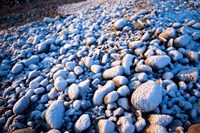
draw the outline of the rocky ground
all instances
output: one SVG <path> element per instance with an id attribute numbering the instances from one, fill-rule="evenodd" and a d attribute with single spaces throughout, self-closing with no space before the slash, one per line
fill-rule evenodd
<path id="1" fill-rule="evenodd" d="M 25 132 L 54 132 L 58 133 L 63 132 L 94 132 L 107 133 L 116 132 L 125 133 L 142 132 L 153 133 L 182 132 L 198 133 L 200 128 L 200 80 L 199 76 L 200 66 L 200 3 L 197 1 L 150 1 L 146 2 L 121 0 L 122 1 L 104 1 L 100 4 L 87 6 L 89 3 L 83 3 L 78 6 L 84 5 L 84 10 L 77 11 L 69 15 L 68 12 L 71 8 L 66 5 L 62 6 L 59 11 L 65 13 L 66 17 L 61 17 L 57 16 L 53 18 L 48 16 L 44 17 L 42 21 L 37 21 L 27 24 L 0 31 L 0 81 L 1 85 L 0 96 L 0 119 L 1 131 L 18 133 Z"/>

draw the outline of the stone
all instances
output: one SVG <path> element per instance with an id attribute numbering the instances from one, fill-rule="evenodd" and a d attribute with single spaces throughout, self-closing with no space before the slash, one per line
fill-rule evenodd
<path id="1" fill-rule="evenodd" d="M 58 130 L 56 129 L 52 129 L 47 132 L 48 133 L 62 133 Z"/>
<path id="2" fill-rule="evenodd" d="M 172 60 L 177 61 L 183 59 L 183 55 L 177 50 L 173 50 L 169 51 L 169 54 L 168 54 L 171 58 Z"/>
<path id="3" fill-rule="evenodd" d="M 103 78 L 106 79 L 111 79 L 117 76 L 122 75 L 123 75 L 124 71 L 123 67 L 121 66 L 115 66 L 117 67 L 113 67 L 104 71 L 103 74 Z"/>
<path id="4" fill-rule="evenodd" d="M 199 133 L 200 129 L 200 124 L 193 124 L 195 125 L 191 125 L 188 130 L 188 133 Z"/>
<path id="5" fill-rule="evenodd" d="M 93 104 L 96 105 L 101 105 L 103 101 L 103 99 L 109 92 L 114 91 L 115 87 L 114 82 L 110 80 L 111 81 L 107 81 L 105 85 L 102 87 L 98 88 L 95 92 L 93 96 Z"/>
<path id="6" fill-rule="evenodd" d="M 147 128 L 145 132 L 148 133 L 168 133 L 166 129 L 167 128 L 165 128 L 162 126 L 157 124 L 155 125 L 151 125 Z"/>
<path id="7" fill-rule="evenodd" d="M 104 119 L 100 119 L 102 120 L 99 120 L 98 125 L 99 133 L 113 133 L 115 128 L 115 125 L 112 121 Z"/>
<path id="8" fill-rule="evenodd" d="M 176 78 L 180 81 L 189 82 L 193 81 L 196 82 L 197 81 L 199 77 L 199 73 L 197 69 L 193 67 L 185 70 L 181 70 L 177 75 L 176 73 Z"/>
<path id="9" fill-rule="evenodd" d="M 51 128 L 60 129 L 63 124 L 64 120 L 63 120 L 65 108 L 64 106 L 64 102 L 61 100 L 57 100 L 52 103 L 50 105 L 47 109 L 47 111 L 46 109 L 45 119 L 47 123 Z"/>
<path id="10" fill-rule="evenodd" d="M 128 21 L 124 19 L 121 19 L 117 21 L 114 23 L 114 28 L 117 30 L 122 30 L 128 23 Z"/>
<path id="11" fill-rule="evenodd" d="M 142 46 L 143 44 L 144 43 L 140 40 L 141 41 L 136 41 L 130 42 L 128 46 L 129 46 L 130 49 L 134 49 L 133 50 L 138 48 Z"/>
<path id="12" fill-rule="evenodd" d="M 199 57 L 197 52 L 192 51 L 188 51 L 186 54 L 186 57 L 192 62 L 198 63 L 197 62 L 199 61 Z"/>
<path id="13" fill-rule="evenodd" d="M 186 45 L 190 45 L 190 41 L 193 39 L 188 35 L 183 35 L 179 37 L 174 40 L 174 43 L 176 47 L 185 47 Z"/>
<path id="14" fill-rule="evenodd" d="M 163 32 L 158 36 L 166 39 L 175 38 L 176 37 L 176 33 L 174 28 L 168 28 L 164 30 L 163 31 Z"/>
<path id="15" fill-rule="evenodd" d="M 67 85 L 67 81 L 66 80 L 65 81 L 63 77 L 57 77 L 54 82 L 54 85 L 57 91 L 64 91 L 66 89 Z"/>
<path id="16" fill-rule="evenodd" d="M 139 30 L 140 30 L 144 28 L 144 24 L 139 20 L 138 19 L 135 25 L 134 29 Z"/>
<path id="17" fill-rule="evenodd" d="M 94 60 L 90 57 L 85 57 L 84 60 L 84 65 L 88 68 L 92 68 L 90 67 L 94 64 Z"/>
<path id="18" fill-rule="evenodd" d="M 22 72 L 24 68 L 23 64 L 19 63 L 16 63 L 12 68 L 11 72 L 14 74 L 18 74 Z"/>
<path id="19" fill-rule="evenodd" d="M 132 64 L 133 60 L 133 55 L 129 54 L 127 54 L 123 57 L 122 62 L 122 66 L 124 69 L 124 74 L 129 75 L 131 74 L 131 72 L 130 68 L 133 63 Z"/>
<path id="20" fill-rule="evenodd" d="M 151 114 L 149 118 L 148 117 L 148 121 L 149 121 L 151 125 L 158 124 L 164 127 L 165 127 L 171 123 L 173 119 L 173 117 L 169 115 L 161 114 Z"/>
<path id="21" fill-rule="evenodd" d="M 79 66 L 76 66 L 74 69 L 74 73 L 78 76 L 82 74 L 83 72 L 83 68 Z"/>
<path id="22" fill-rule="evenodd" d="M 97 65 L 95 64 L 91 66 L 91 71 L 96 74 L 101 72 L 102 68 L 100 65 Z"/>
<path id="23" fill-rule="evenodd" d="M 128 80 L 125 76 L 117 76 L 112 79 L 116 87 L 121 87 L 119 86 L 127 85 L 129 81 Z"/>
<path id="24" fill-rule="evenodd" d="M 118 98 L 117 104 L 121 107 L 126 110 L 129 110 L 130 108 L 130 106 L 127 98 L 120 98 L 119 100 Z"/>
<path id="25" fill-rule="evenodd" d="M 38 64 L 40 59 L 39 60 L 39 56 L 37 55 L 32 55 L 30 58 L 24 61 L 25 66 L 28 66 L 32 64 Z"/>
<path id="26" fill-rule="evenodd" d="M 54 19 L 49 17 L 44 17 L 43 22 L 48 24 L 49 23 L 53 23 L 54 21 Z"/>
<path id="27" fill-rule="evenodd" d="M 38 132 L 33 129 L 29 128 L 23 128 L 21 129 L 17 129 L 12 132 L 13 133 L 36 133 Z"/>
<path id="28" fill-rule="evenodd" d="M 76 122 L 75 125 L 75 129 L 79 132 L 81 132 L 85 130 L 90 127 L 91 123 L 90 120 L 90 116 L 87 114 L 83 114 L 83 116 L 82 114 Z"/>
<path id="29" fill-rule="evenodd" d="M 68 78 L 67 77 L 67 72 L 61 69 L 61 70 L 56 71 L 53 75 L 53 79 L 56 80 L 57 77 L 62 77 L 64 79 Z"/>
<path id="30" fill-rule="evenodd" d="M 96 43 L 96 38 L 94 37 L 90 37 L 86 39 L 86 44 L 89 46 Z"/>
<path id="31" fill-rule="evenodd" d="M 112 103 L 118 100 L 119 95 L 118 95 L 117 91 L 111 91 L 113 92 L 109 92 L 104 98 L 104 103 L 107 104 Z"/>
<path id="32" fill-rule="evenodd" d="M 159 84 L 151 80 L 148 81 L 139 86 L 133 93 L 131 97 L 131 102 L 135 108 L 144 112 L 149 112 L 155 109 L 162 101 L 162 90 L 159 85 Z"/>
<path id="33" fill-rule="evenodd" d="M 136 72 L 143 72 L 148 73 L 152 73 L 152 68 L 150 66 L 146 65 L 137 64 L 136 68 L 135 69 Z"/>
<path id="34" fill-rule="evenodd" d="M 126 96 L 130 95 L 130 92 L 129 88 L 125 85 L 122 86 L 117 89 L 118 94 L 121 96 Z"/>
<path id="35" fill-rule="evenodd" d="M 161 69 L 167 66 L 171 61 L 170 57 L 166 55 L 156 55 L 148 57 L 147 58 L 145 61 L 145 64 L 150 66 L 154 69 Z"/>
<path id="36" fill-rule="evenodd" d="M 45 53 L 49 52 L 49 45 L 47 43 L 43 42 L 39 44 L 38 45 L 37 49 L 39 53 Z"/>
<path id="37" fill-rule="evenodd" d="M 135 126 L 133 124 L 127 123 L 123 123 L 120 127 L 120 132 L 123 133 L 134 133 L 135 131 Z"/>
<path id="38" fill-rule="evenodd" d="M 73 71 L 76 66 L 76 63 L 74 62 L 67 62 L 65 65 L 66 67 L 69 71 Z"/>
<path id="39" fill-rule="evenodd" d="M 70 85 L 70 86 L 68 90 L 68 95 L 71 100 L 74 100 L 78 98 L 80 90 L 79 91 L 79 86 L 77 84 L 74 84 Z"/>
<path id="40" fill-rule="evenodd" d="M 23 113 L 26 108 L 27 110 L 28 105 L 29 107 L 30 101 L 29 97 L 25 96 L 21 97 L 14 105 L 13 108 L 13 112 L 17 115 L 22 114 Z"/>

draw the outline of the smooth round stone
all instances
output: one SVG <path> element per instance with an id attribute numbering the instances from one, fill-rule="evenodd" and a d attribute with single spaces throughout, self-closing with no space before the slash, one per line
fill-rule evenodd
<path id="1" fill-rule="evenodd" d="M 124 71 L 123 67 L 121 66 L 115 66 L 117 67 L 113 67 L 104 71 L 103 74 L 103 78 L 106 79 L 111 79 L 117 76 L 122 75 L 123 75 Z"/>
<path id="2" fill-rule="evenodd" d="M 74 84 L 70 85 L 70 86 L 68 90 L 68 95 L 71 100 L 74 100 L 78 98 L 80 90 L 79 91 L 79 86 L 77 84 Z"/>
<path id="3" fill-rule="evenodd" d="M 65 90 L 67 86 L 67 82 L 64 78 L 60 77 L 57 77 L 55 81 L 54 80 L 54 85 L 57 90 L 60 91 L 64 91 Z"/>
<path id="4" fill-rule="evenodd" d="M 76 65 L 76 63 L 74 62 L 67 62 L 65 65 L 69 71 L 75 70 L 74 69 Z"/>
<path id="5" fill-rule="evenodd" d="M 118 92 L 120 96 L 126 96 L 130 95 L 130 91 L 128 87 L 125 85 L 120 87 L 117 89 L 117 93 Z"/>
<path id="6" fill-rule="evenodd" d="M 22 97 L 14 104 L 13 108 L 13 112 L 18 115 L 22 113 L 23 113 L 24 110 L 29 106 L 30 102 L 30 101 L 29 97 L 25 96 Z"/>
<path id="7" fill-rule="evenodd" d="M 39 44 L 38 45 L 37 49 L 39 53 L 47 53 L 49 50 L 49 45 L 47 43 L 43 42 Z"/>
<path id="8" fill-rule="evenodd" d="M 12 71 L 13 74 L 18 74 L 22 72 L 24 68 L 23 64 L 19 63 L 18 63 L 14 65 L 11 71 Z"/>
<path id="9" fill-rule="evenodd" d="M 128 79 L 124 76 L 117 76 L 113 78 L 113 81 L 116 87 L 118 87 L 128 84 Z"/>
<path id="10" fill-rule="evenodd" d="M 192 39 L 189 35 L 183 35 L 179 37 L 174 40 L 174 43 L 176 47 L 184 47 L 189 44 Z"/>
<path id="11" fill-rule="evenodd" d="M 92 65 L 91 67 L 91 71 L 94 73 L 100 73 L 102 68 L 100 65 Z"/>
<path id="12" fill-rule="evenodd" d="M 86 39 L 86 44 L 89 46 L 95 43 L 96 43 L 96 38 L 94 37 L 90 37 Z"/>
<path id="13" fill-rule="evenodd" d="M 79 132 L 81 132 L 85 130 L 90 127 L 91 123 L 90 120 L 90 116 L 87 114 L 83 114 L 83 116 L 82 114 L 76 122 L 75 125 L 75 129 Z"/>
<path id="14" fill-rule="evenodd" d="M 100 133 L 110 133 L 114 132 L 115 126 L 115 125 L 112 121 L 104 119 L 100 119 L 102 120 L 99 120 L 98 124 L 98 128 Z"/>
<path id="15" fill-rule="evenodd" d="M 104 103 L 107 104 L 112 103 L 118 100 L 119 96 L 117 92 L 118 91 L 113 91 L 109 93 L 104 97 Z"/>
<path id="16" fill-rule="evenodd" d="M 150 66 L 155 69 L 161 69 L 168 65 L 171 61 L 170 57 L 166 55 L 156 55 L 148 57 L 147 58 L 145 61 L 145 64 Z"/>
<path id="17" fill-rule="evenodd" d="M 131 102 L 135 108 L 140 110 L 144 112 L 149 112 L 155 109 L 162 101 L 162 90 L 159 85 L 159 84 L 151 80 L 148 81 L 139 86 L 133 93 L 131 97 Z"/>
<path id="18" fill-rule="evenodd" d="M 76 66 L 74 69 L 74 73 L 79 76 L 80 75 L 83 73 L 83 68 L 79 66 Z"/>
<path id="19" fill-rule="evenodd" d="M 94 64 L 94 60 L 90 57 L 86 57 L 84 60 L 84 65 L 88 68 L 92 68 L 90 67 Z"/>
<path id="20" fill-rule="evenodd" d="M 124 19 L 119 19 L 121 20 L 116 21 L 114 24 L 115 29 L 118 30 L 122 30 L 128 23 L 128 21 Z"/>

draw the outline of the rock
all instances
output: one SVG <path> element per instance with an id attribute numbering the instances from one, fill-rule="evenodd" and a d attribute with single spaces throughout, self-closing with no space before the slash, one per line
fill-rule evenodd
<path id="1" fill-rule="evenodd" d="M 138 48 L 142 46 L 143 44 L 143 42 L 141 41 L 132 41 L 134 42 L 130 42 L 128 46 L 129 46 L 130 49 L 134 49 L 133 50 Z"/>
<path id="2" fill-rule="evenodd" d="M 24 128 L 22 129 L 18 129 L 13 131 L 12 133 L 36 133 L 38 132 L 33 129 L 29 128 Z"/>
<path id="3" fill-rule="evenodd" d="M 57 71 L 53 74 L 53 78 L 55 81 L 57 77 L 62 77 L 64 79 L 68 78 L 67 77 L 67 72 L 63 70 L 59 70 Z"/>
<path id="4" fill-rule="evenodd" d="M 128 84 L 128 79 L 124 76 L 117 76 L 113 78 L 113 81 L 116 87 L 118 87 Z"/>
<path id="5" fill-rule="evenodd" d="M 13 108 L 13 112 L 17 115 L 22 114 L 23 113 L 26 108 L 27 110 L 28 105 L 29 107 L 30 101 L 29 97 L 25 96 L 21 97 L 14 105 Z"/>
<path id="6" fill-rule="evenodd" d="M 174 40 L 174 43 L 176 47 L 185 47 L 187 45 L 191 45 L 189 44 L 192 39 L 189 35 L 183 35 L 179 37 Z"/>
<path id="7" fill-rule="evenodd" d="M 49 45 L 47 43 L 43 42 L 39 44 L 38 45 L 37 49 L 39 53 L 45 53 L 49 52 Z"/>
<path id="8" fill-rule="evenodd" d="M 122 30 L 128 23 L 128 21 L 124 19 L 121 19 L 117 21 L 114 23 L 114 28 L 117 30 Z"/>
<path id="9" fill-rule="evenodd" d="M 90 57 L 86 57 L 84 60 L 84 65 L 88 68 L 92 68 L 90 67 L 94 64 L 94 60 Z"/>
<path id="10" fill-rule="evenodd" d="M 74 69 L 74 73 L 78 76 L 82 74 L 83 72 L 83 71 L 82 67 L 78 66 L 77 65 Z"/>
<path id="11" fill-rule="evenodd" d="M 32 80 L 29 84 L 29 88 L 31 89 L 35 89 L 39 87 L 41 85 L 39 83 L 33 80 L 33 82 Z"/>
<path id="12" fill-rule="evenodd" d="M 159 36 L 159 39 L 161 37 L 166 39 L 175 38 L 176 37 L 176 33 L 174 28 L 168 28 L 164 30 L 163 31 Z"/>
<path id="13" fill-rule="evenodd" d="M 172 50 L 170 51 L 169 52 L 169 56 L 170 56 L 172 60 L 177 61 L 183 59 L 183 55 L 177 50 Z"/>
<path id="14" fill-rule="evenodd" d="M 170 57 L 166 55 L 161 56 L 163 55 L 157 55 L 148 57 L 147 58 L 145 61 L 145 64 L 150 66 L 155 69 L 161 69 L 168 65 L 171 61 Z"/>
<path id="15" fill-rule="evenodd" d="M 87 114 L 83 114 L 83 116 L 82 114 L 76 122 L 75 125 L 75 129 L 79 132 L 81 132 L 85 130 L 90 127 L 91 124 L 89 115 Z"/>
<path id="16" fill-rule="evenodd" d="M 146 133 L 168 133 L 166 129 L 167 128 L 165 128 L 162 126 L 157 124 L 155 125 L 151 125 L 146 129 Z"/>
<path id="17" fill-rule="evenodd" d="M 67 85 L 67 81 L 65 80 L 61 77 L 57 77 L 55 81 L 54 80 L 54 85 L 58 92 L 59 91 L 64 91 L 66 89 Z"/>
<path id="18" fill-rule="evenodd" d="M 188 133 L 199 133 L 200 129 L 200 124 L 193 124 L 195 125 L 191 125 L 188 130 Z"/>
<path id="19" fill-rule="evenodd" d="M 96 38 L 94 37 L 90 37 L 86 39 L 86 44 L 89 46 L 96 43 Z"/>
<path id="20" fill-rule="evenodd" d="M 159 84 L 151 80 L 150 80 L 146 82 L 141 85 L 134 91 L 132 95 L 131 100 L 132 103 L 135 108 L 144 112 L 149 112 L 155 109 L 162 101 L 162 90 L 159 85 Z"/>
<path id="21" fill-rule="evenodd" d="M 47 132 L 48 133 L 62 133 L 58 130 L 56 129 L 52 129 Z"/>
<path id="22" fill-rule="evenodd" d="M 74 62 L 67 62 L 65 65 L 69 71 L 73 71 L 76 66 L 76 63 Z"/>
<path id="23" fill-rule="evenodd" d="M 106 79 L 111 79 L 117 76 L 122 75 L 123 75 L 124 71 L 123 67 L 121 66 L 115 66 L 117 67 L 113 67 L 104 71 L 103 74 L 103 78 Z"/>
<path id="24" fill-rule="evenodd" d="M 190 69 L 182 70 L 176 75 L 176 78 L 180 81 L 191 82 L 192 81 L 196 82 L 197 81 L 199 77 L 199 73 L 197 69 L 195 68 L 188 68 Z"/>
<path id="25" fill-rule="evenodd" d="M 149 120 L 149 121 L 151 125 L 158 124 L 164 127 L 165 127 L 172 122 L 173 118 L 172 116 L 163 114 L 151 114 L 148 120 Z"/>
<path id="26" fill-rule="evenodd" d="M 121 96 L 127 96 L 131 93 L 130 92 L 129 88 L 125 85 L 122 86 L 117 89 L 118 94 Z"/>
<path id="27" fill-rule="evenodd" d="M 64 104 L 62 100 L 57 100 L 55 101 L 51 104 L 50 105 L 47 109 L 46 111 L 45 118 L 47 123 L 51 128 L 60 129 L 63 124 L 64 120 L 63 122 L 64 113 L 65 109 Z"/>
<path id="28" fill-rule="evenodd" d="M 77 84 L 74 84 L 70 85 L 70 86 L 68 90 L 68 95 L 71 100 L 73 100 L 77 99 L 79 95 L 79 90 L 80 92 L 79 87 Z"/>
<path id="29" fill-rule="evenodd" d="M 93 96 L 93 101 L 94 105 L 101 105 L 104 97 L 106 96 L 104 95 L 108 95 L 107 94 L 115 89 L 115 86 L 113 81 L 107 81 L 107 82 L 102 88 L 98 88 L 95 92 Z"/>
<path id="30" fill-rule="evenodd" d="M 42 35 L 37 35 L 34 37 L 33 44 L 35 45 L 39 43 L 42 38 Z"/>
<path id="31" fill-rule="evenodd" d="M 140 40 L 145 41 L 147 41 L 150 37 L 150 35 L 147 31 L 141 38 Z"/>
<path id="32" fill-rule="evenodd" d="M 117 104 L 121 107 L 126 110 L 129 110 L 130 108 L 130 106 L 127 98 L 120 98 L 119 100 L 118 98 Z"/>
<path id="33" fill-rule="evenodd" d="M 39 60 L 39 56 L 37 55 L 32 55 L 30 58 L 24 61 L 25 66 L 28 66 L 32 64 L 38 64 L 40 59 Z"/>
<path id="34" fill-rule="evenodd" d="M 91 71 L 94 73 L 100 73 L 102 68 L 100 65 L 92 65 L 91 67 Z"/>
<path id="35" fill-rule="evenodd" d="M 144 28 L 144 24 L 139 20 L 138 19 L 135 25 L 135 28 L 133 29 L 140 30 Z"/>
<path id="36" fill-rule="evenodd" d="M 151 67 L 147 65 L 143 65 L 137 64 L 136 68 L 135 69 L 136 72 L 143 72 L 148 73 L 152 73 L 152 68 Z"/>
<path id="37" fill-rule="evenodd" d="M 109 92 L 104 98 L 104 102 L 105 104 L 109 104 L 114 102 L 117 101 L 119 96 L 117 92 L 115 91 L 111 91 L 113 92 Z"/>
<path id="38" fill-rule="evenodd" d="M 22 72 L 24 68 L 23 64 L 19 63 L 16 63 L 12 68 L 12 70 L 11 70 L 13 74 L 18 74 Z"/>
<path id="39" fill-rule="evenodd" d="M 142 72 L 143 73 L 139 73 L 138 76 L 138 80 L 142 82 L 144 82 L 148 80 L 148 75 L 146 73 Z"/>
<path id="40" fill-rule="evenodd" d="M 192 62 L 198 63 L 197 62 L 199 61 L 199 57 L 197 52 L 191 51 L 190 51 L 186 53 L 186 57 Z"/>
<path id="41" fill-rule="evenodd" d="M 98 125 L 99 133 L 113 133 L 115 128 L 115 124 L 109 120 L 104 119 L 100 119 L 102 120 L 99 120 Z"/>
<path id="42" fill-rule="evenodd" d="M 133 124 L 127 123 L 123 123 L 120 127 L 120 132 L 123 133 L 134 133 L 135 131 L 135 126 Z"/>
<path id="43" fill-rule="evenodd" d="M 192 29 L 193 28 L 200 30 L 200 23 L 194 23 L 196 24 L 192 25 Z"/>
<path id="44" fill-rule="evenodd" d="M 91 80 L 87 79 L 83 81 L 78 84 L 80 92 L 80 93 L 82 96 L 83 98 L 86 94 L 87 95 L 90 85 L 90 81 Z"/>
<path id="45" fill-rule="evenodd" d="M 53 23 L 54 21 L 54 19 L 49 17 L 45 17 L 43 20 L 43 22 L 48 24 L 49 23 Z"/>
<path id="46" fill-rule="evenodd" d="M 133 60 L 133 55 L 129 54 L 127 54 L 123 57 L 122 62 L 122 67 L 124 68 L 124 72 L 126 75 L 130 75 L 131 73 L 130 68 L 133 63 L 132 64 Z"/>

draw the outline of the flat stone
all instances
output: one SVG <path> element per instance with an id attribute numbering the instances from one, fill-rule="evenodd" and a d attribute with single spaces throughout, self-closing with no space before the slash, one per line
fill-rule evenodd
<path id="1" fill-rule="evenodd" d="M 189 35 L 183 35 L 179 37 L 174 40 L 174 43 L 176 47 L 185 47 L 187 45 L 191 45 L 189 44 L 192 39 Z"/>
<path id="2" fill-rule="evenodd" d="M 23 64 L 19 63 L 17 63 L 13 66 L 12 70 L 11 70 L 13 74 L 18 74 L 22 72 L 24 68 Z"/>
<path id="3" fill-rule="evenodd" d="M 114 24 L 115 29 L 118 30 L 122 30 L 128 23 L 128 21 L 124 19 L 119 19 L 121 20 L 116 21 Z"/>
<path id="4" fill-rule="evenodd" d="M 79 91 L 79 86 L 77 84 L 74 84 L 70 85 L 70 86 L 68 90 L 68 95 L 71 100 L 74 100 L 78 98 L 80 90 Z"/>
<path id="5" fill-rule="evenodd" d="M 27 110 L 28 105 L 29 107 L 30 101 L 29 97 L 25 96 L 21 97 L 14 105 L 13 108 L 13 112 L 17 115 L 22 114 L 23 113 L 26 108 Z"/>
<path id="6" fill-rule="evenodd" d="M 121 66 L 115 66 L 117 67 L 113 67 L 104 71 L 103 74 L 103 78 L 106 79 L 111 79 L 117 76 L 122 75 L 123 75 L 124 71 L 123 67 Z"/>

